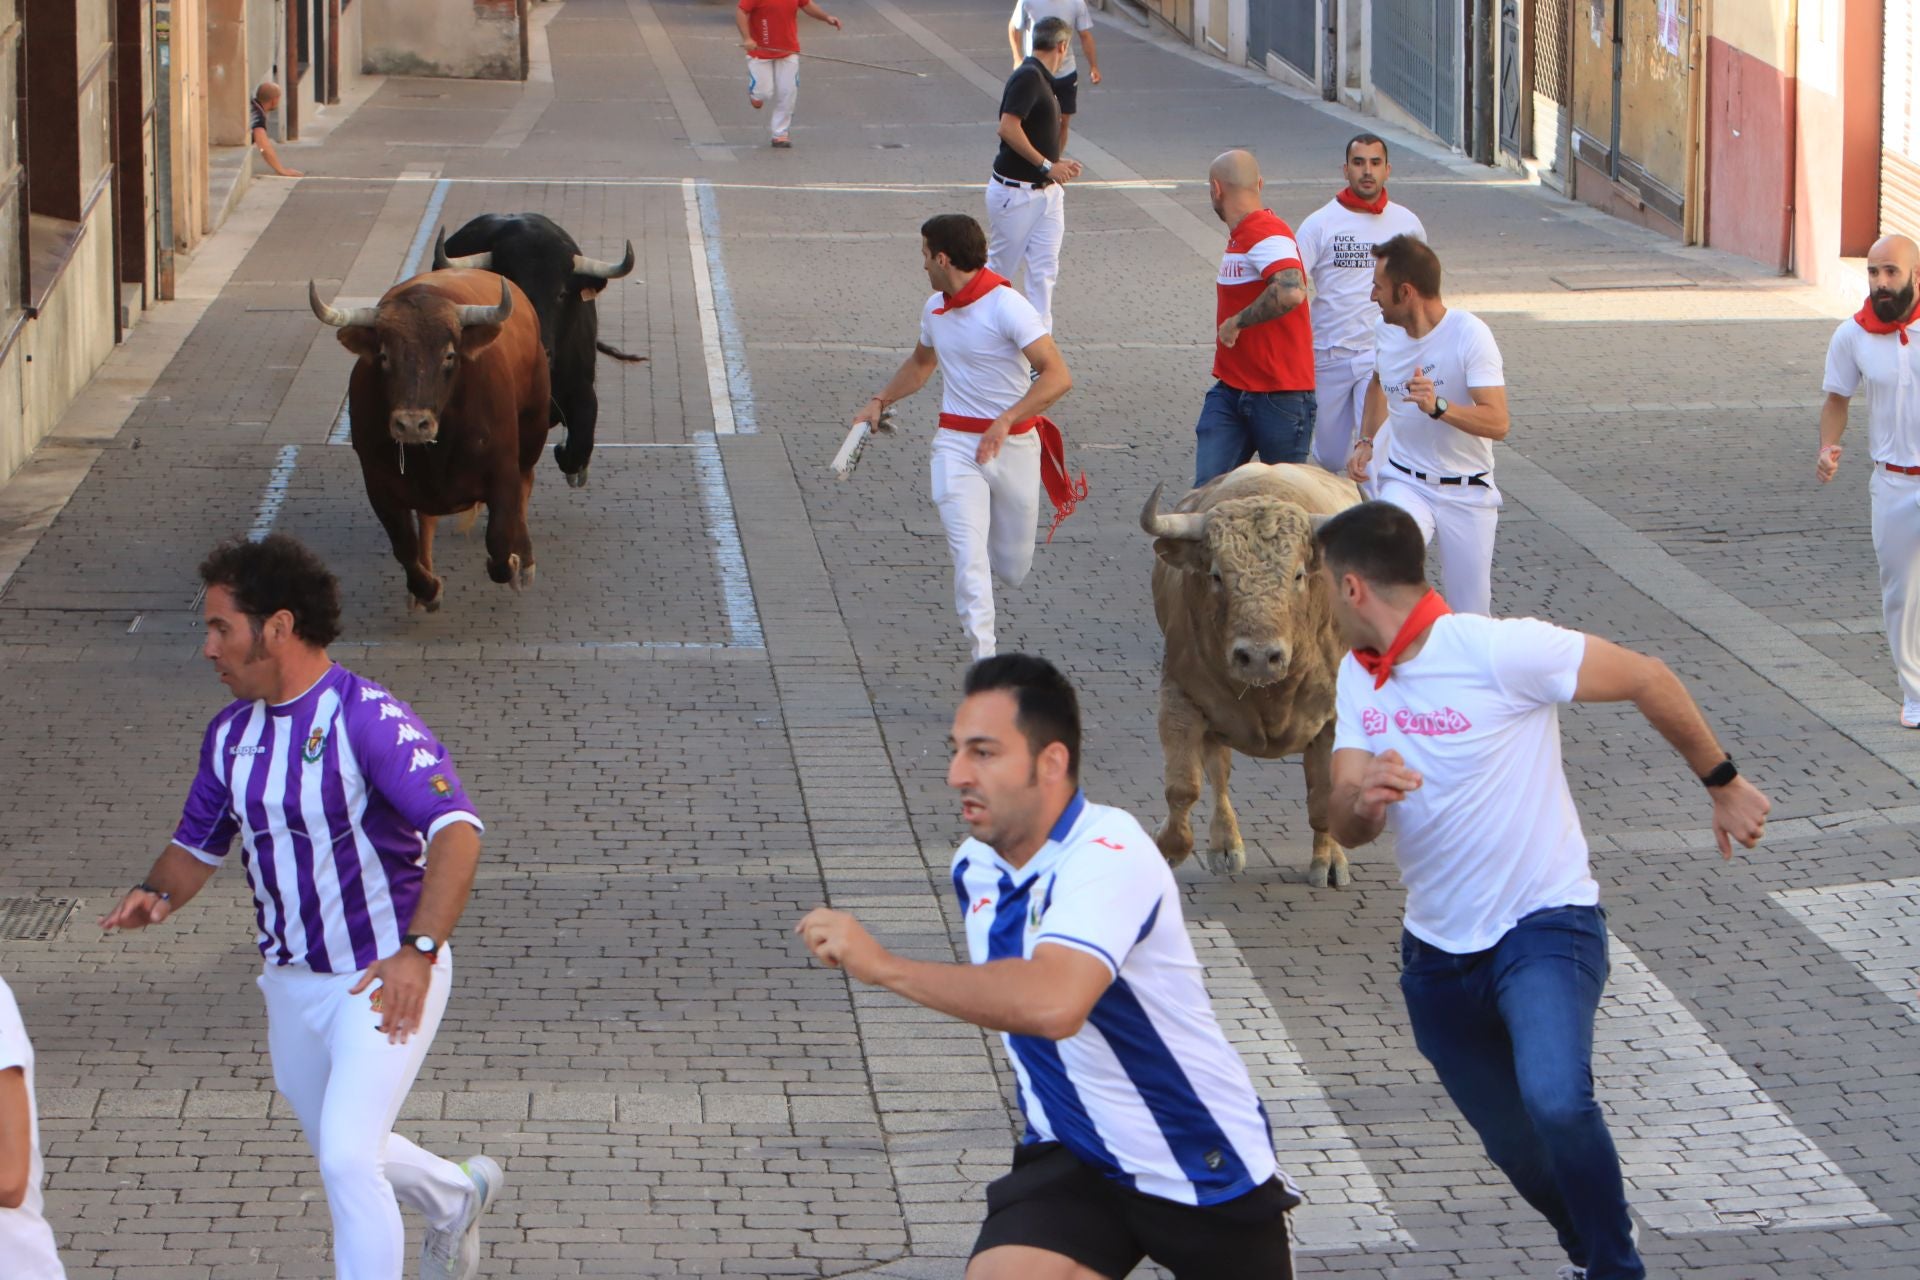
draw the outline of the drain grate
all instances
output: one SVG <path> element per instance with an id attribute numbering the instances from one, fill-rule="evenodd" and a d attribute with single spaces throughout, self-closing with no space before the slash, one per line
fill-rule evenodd
<path id="1" fill-rule="evenodd" d="M 72 898 L 35 898 L 14 897 L 0 899 L 0 941 L 52 941 L 65 928 L 79 907 L 81 900 Z"/>

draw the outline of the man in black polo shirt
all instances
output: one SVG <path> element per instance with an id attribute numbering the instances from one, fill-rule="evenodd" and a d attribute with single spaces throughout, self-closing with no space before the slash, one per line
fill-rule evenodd
<path id="1" fill-rule="evenodd" d="M 1070 25 L 1060 18 L 1046 18 L 1033 26 L 1031 55 L 1008 77 L 1001 100 L 998 130 L 1000 145 L 986 193 L 989 235 L 989 268 L 1012 281 L 1024 270 L 1024 292 L 1050 333 L 1053 327 L 1051 301 L 1064 234 L 1064 199 L 1061 184 L 1081 174 L 1081 164 L 1061 156 L 1060 108 L 1051 83 L 1067 56 Z"/>
<path id="2" fill-rule="evenodd" d="M 275 109 L 280 103 L 282 92 L 278 84 L 268 81 L 260 83 L 250 104 L 250 117 L 249 136 L 252 143 L 259 148 L 262 157 L 275 174 L 285 177 L 302 177 L 302 172 L 284 167 L 281 162 L 267 126 L 267 113 Z"/>

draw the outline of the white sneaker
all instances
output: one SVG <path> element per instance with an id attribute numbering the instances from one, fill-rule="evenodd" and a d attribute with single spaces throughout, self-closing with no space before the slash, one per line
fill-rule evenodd
<path id="1" fill-rule="evenodd" d="M 504 1174 L 497 1162 L 485 1155 L 475 1155 L 459 1166 L 474 1184 L 474 1194 L 468 1211 L 456 1225 L 444 1230 L 429 1230 L 424 1238 L 419 1271 L 419 1280 L 469 1280 L 477 1273 L 480 1259 L 478 1221 L 504 1186 Z"/>
<path id="2" fill-rule="evenodd" d="M 1587 1271 L 1583 1268 L 1568 1264 L 1561 1267 L 1556 1274 L 1556 1280 L 1586 1280 Z"/>

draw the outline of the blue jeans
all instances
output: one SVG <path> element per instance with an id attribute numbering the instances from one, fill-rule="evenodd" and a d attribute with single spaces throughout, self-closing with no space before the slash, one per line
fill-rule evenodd
<path id="1" fill-rule="evenodd" d="M 1403 932 L 1401 985 L 1418 1047 L 1435 1068 L 1447 1092 L 1480 1137 L 1487 1153 L 1525 1200 L 1550 1221 L 1571 1262 L 1586 1269 L 1591 1280 L 1643 1280 L 1647 1273 L 1633 1242 L 1619 1160 L 1593 1089 L 1591 1067 L 1593 1023 L 1609 967 L 1604 910 L 1595 906 L 1563 906 L 1530 913 L 1488 950 L 1455 956 Z"/>
<path id="2" fill-rule="evenodd" d="M 1310 453 L 1316 416 L 1316 399 L 1314 391 L 1248 392 L 1217 381 L 1206 395 L 1197 425 L 1195 488 L 1247 462 L 1257 453 L 1262 463 L 1305 462 Z"/>

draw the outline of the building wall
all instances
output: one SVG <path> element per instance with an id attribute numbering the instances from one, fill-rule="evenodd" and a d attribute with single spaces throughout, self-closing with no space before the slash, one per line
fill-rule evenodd
<path id="1" fill-rule="evenodd" d="M 1767 42 L 1758 43 L 1758 51 L 1741 47 L 1716 31 L 1708 40 L 1706 244 L 1784 269 L 1790 267 L 1795 97 L 1793 79 L 1768 57 L 1785 57 Z"/>
<path id="2" fill-rule="evenodd" d="M 457 78 L 522 79 L 521 18 L 516 0 L 356 0 L 355 8 L 361 9 L 361 67 L 366 73 Z"/>

